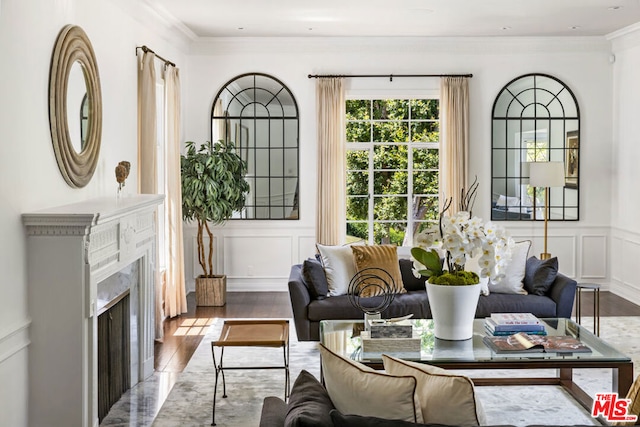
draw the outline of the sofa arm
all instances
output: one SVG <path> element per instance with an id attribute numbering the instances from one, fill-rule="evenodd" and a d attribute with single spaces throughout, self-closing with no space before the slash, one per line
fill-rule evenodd
<path id="1" fill-rule="evenodd" d="M 263 401 L 263 403 L 259 427 L 283 427 L 285 423 L 285 419 L 287 411 L 287 404 L 280 398 L 273 396 L 268 396 Z"/>
<path id="2" fill-rule="evenodd" d="M 548 295 L 556 304 L 556 316 L 559 318 L 571 318 L 576 291 L 577 282 L 574 280 L 558 272 L 556 279 L 550 289 Z"/>
<path id="3" fill-rule="evenodd" d="M 310 322 L 308 318 L 308 306 L 312 300 L 307 287 L 302 278 L 302 265 L 293 265 L 291 269 L 288 285 L 289 293 L 298 341 L 308 341 L 312 340 Z"/>

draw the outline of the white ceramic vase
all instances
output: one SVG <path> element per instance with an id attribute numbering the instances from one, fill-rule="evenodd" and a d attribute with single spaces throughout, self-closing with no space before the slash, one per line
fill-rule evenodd
<path id="1" fill-rule="evenodd" d="M 460 286 L 436 285 L 429 283 L 425 283 L 434 324 L 434 331 L 435 337 L 444 340 L 466 340 L 472 338 L 473 334 L 473 323 L 480 293 L 480 284 Z"/>

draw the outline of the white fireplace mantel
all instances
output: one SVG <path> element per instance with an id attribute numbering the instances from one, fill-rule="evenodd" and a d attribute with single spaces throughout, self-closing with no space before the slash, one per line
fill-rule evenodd
<path id="1" fill-rule="evenodd" d="M 97 295 L 98 283 L 136 261 L 141 261 L 139 283 L 137 287 L 138 339 L 137 354 L 131 356 L 138 368 L 132 375 L 132 385 L 152 374 L 154 366 L 154 292 L 156 276 L 156 244 L 157 236 L 156 209 L 165 197 L 160 195 L 136 195 L 119 198 L 99 198 L 22 215 L 27 235 L 28 283 L 28 302 L 31 319 L 29 357 L 29 425 L 34 426 L 73 426 L 98 427 L 97 396 Z"/>

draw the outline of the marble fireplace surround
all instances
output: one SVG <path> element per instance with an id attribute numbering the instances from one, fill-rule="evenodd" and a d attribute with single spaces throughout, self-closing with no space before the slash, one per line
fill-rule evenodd
<path id="1" fill-rule="evenodd" d="M 98 284 L 136 261 L 139 269 L 139 284 L 132 289 L 138 302 L 132 313 L 137 311 L 138 342 L 131 360 L 138 365 L 131 378 L 132 386 L 152 374 L 154 367 L 154 294 L 156 279 L 156 248 L 157 234 L 156 211 L 165 196 L 159 195 L 135 195 L 121 198 L 111 197 L 99 198 L 22 215 L 27 235 L 28 283 L 28 301 L 31 318 L 29 356 L 29 426 L 57 425 L 98 427 L 97 395 L 97 322 L 99 306 Z"/>

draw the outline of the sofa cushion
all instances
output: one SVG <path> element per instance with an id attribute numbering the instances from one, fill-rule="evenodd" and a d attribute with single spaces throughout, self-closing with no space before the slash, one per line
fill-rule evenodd
<path id="1" fill-rule="evenodd" d="M 332 427 L 333 424 L 329 412 L 335 408 L 326 390 L 318 380 L 306 370 L 302 370 L 293 384 L 287 407 L 284 426 L 287 427 L 321 426 Z"/>
<path id="2" fill-rule="evenodd" d="M 536 295 L 546 295 L 551 287 L 557 276 L 558 270 L 558 261 L 557 257 L 553 257 L 546 260 L 541 260 L 534 256 L 532 256 L 527 261 L 524 282 L 524 288 L 528 293 Z"/>
<path id="3" fill-rule="evenodd" d="M 416 423 L 400 420 L 394 420 L 376 417 L 353 415 L 345 415 L 335 409 L 330 412 L 330 414 L 334 427 L 450 427 L 450 426 L 439 424 L 428 424 Z"/>
<path id="4" fill-rule="evenodd" d="M 360 309 L 353 306 L 349 300 L 347 294 L 342 296 L 331 297 L 323 300 L 312 300 L 307 307 L 307 317 L 310 321 L 314 321 L 344 319 L 364 319 L 364 314 Z M 388 309 L 382 312 L 382 318 L 388 318 L 399 317 L 413 313 L 413 318 L 431 318 L 431 313 L 425 288 L 424 290 L 408 292 L 403 294 L 396 294 L 391 304 Z M 372 307 L 379 305 L 382 300 L 383 296 L 375 296 L 377 297 L 364 298 L 359 301 L 361 305 L 368 305 Z"/>
<path id="5" fill-rule="evenodd" d="M 528 312 L 533 314 L 538 317 L 556 317 L 557 309 L 556 302 L 547 296 L 512 294 L 505 294 L 493 293 L 487 296 L 481 295 L 479 299 L 475 318 L 481 318 L 488 317 L 493 313 L 498 313 L 502 312 L 509 313 Z"/>
<path id="6" fill-rule="evenodd" d="M 310 294 L 313 299 L 322 299 L 326 298 L 329 291 L 327 280 L 324 269 L 321 263 L 314 259 L 311 258 L 304 261 L 302 269 L 303 278 L 307 285 Z"/>
<path id="7" fill-rule="evenodd" d="M 399 267 L 401 272 L 402 280 L 404 287 L 407 291 L 416 291 L 425 290 L 426 286 L 427 277 L 419 276 L 421 277 L 416 277 L 413 273 L 413 262 L 409 259 L 399 259 Z"/>
<path id="8" fill-rule="evenodd" d="M 315 244 L 320 253 L 327 280 L 329 292 L 328 295 L 333 296 L 346 295 L 349 283 L 351 279 L 356 273 L 356 269 L 351 248 L 349 245 L 341 246 L 334 246 Z"/>
<path id="9" fill-rule="evenodd" d="M 416 422 L 422 422 L 422 416 L 416 398 L 416 379 L 412 376 L 402 376 L 390 375 L 370 368 L 334 353 L 323 345 L 319 344 L 324 382 L 329 395 L 337 410 L 341 412 L 357 415 L 372 416 Z"/>
<path id="10" fill-rule="evenodd" d="M 487 421 L 475 392 L 473 383 L 468 377 L 456 374 L 431 365 L 402 360 L 382 354 L 385 372 L 396 375 L 410 375 L 415 377 L 417 381 L 416 391 L 422 413 L 423 421 L 434 423 L 445 423 L 454 425 L 475 426 L 482 425 Z"/>
<path id="11" fill-rule="evenodd" d="M 516 243 L 512 250 L 512 257 L 504 272 L 504 277 L 498 280 L 489 280 L 488 286 L 489 292 L 515 294 L 528 294 L 524 287 L 523 282 L 525 275 L 526 262 L 532 241 L 523 241 Z"/>
<path id="12" fill-rule="evenodd" d="M 397 247 L 392 245 L 373 245 L 369 246 L 361 245 L 353 245 L 351 248 L 358 278 L 358 289 L 360 297 L 369 297 L 379 295 L 386 293 L 402 293 L 406 292 L 402 280 L 397 252 Z"/>

